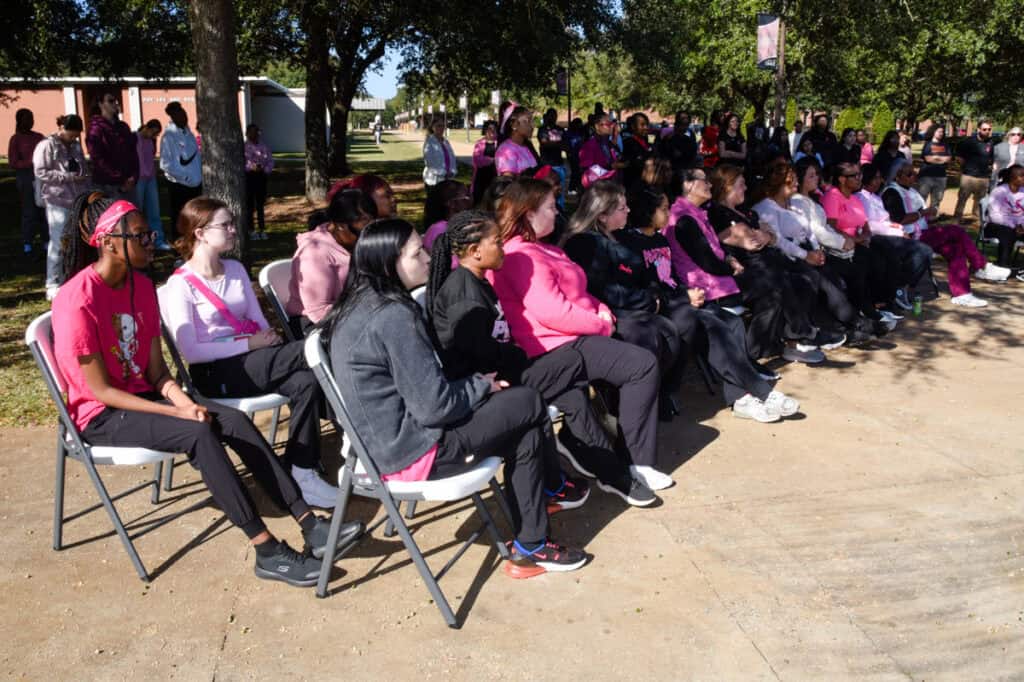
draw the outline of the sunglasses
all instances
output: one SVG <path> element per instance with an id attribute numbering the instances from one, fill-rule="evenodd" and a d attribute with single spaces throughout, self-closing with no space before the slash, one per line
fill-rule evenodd
<path id="1" fill-rule="evenodd" d="M 127 233 L 123 232 L 119 233 L 112 233 L 111 236 L 120 237 L 126 239 L 138 240 L 141 247 L 146 247 L 155 243 L 156 237 L 156 232 L 151 230 L 138 233 Z"/>

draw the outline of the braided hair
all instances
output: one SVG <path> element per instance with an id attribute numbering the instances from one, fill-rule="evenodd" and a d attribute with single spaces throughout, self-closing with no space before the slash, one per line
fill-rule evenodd
<path id="1" fill-rule="evenodd" d="M 431 317 L 433 301 L 452 270 L 451 263 L 453 255 L 460 257 L 464 255 L 469 247 L 480 242 L 487 234 L 489 228 L 496 228 L 496 222 L 493 214 L 479 210 L 466 210 L 456 214 L 449 220 L 446 232 L 438 236 L 432 245 L 431 254 L 430 273 L 426 293 L 426 310 Z"/>

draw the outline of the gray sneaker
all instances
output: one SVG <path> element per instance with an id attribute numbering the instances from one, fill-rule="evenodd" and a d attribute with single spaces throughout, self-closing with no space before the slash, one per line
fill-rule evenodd
<path id="1" fill-rule="evenodd" d="M 296 587 L 310 587 L 316 584 L 321 570 L 321 561 L 308 554 L 301 554 L 292 549 L 286 542 L 280 540 L 276 553 L 264 557 L 257 553 L 254 572 L 257 577 L 264 579 L 281 581 Z"/>
<path id="2" fill-rule="evenodd" d="M 304 551 L 308 551 L 315 559 L 322 559 L 325 555 L 331 520 L 327 518 L 317 517 L 316 524 L 308 533 L 303 533 L 305 542 Z M 339 530 L 334 556 L 363 534 L 365 527 L 361 521 L 343 522 Z"/>
<path id="3" fill-rule="evenodd" d="M 787 346 L 784 350 L 782 356 L 786 360 L 792 362 L 800 362 L 806 364 L 818 364 L 826 361 L 826 356 L 819 349 L 802 350 L 798 347 L 791 347 Z"/>
<path id="4" fill-rule="evenodd" d="M 618 496 L 632 506 L 644 507 L 652 504 L 658 500 L 658 497 L 642 482 L 629 476 L 627 484 L 627 478 L 615 484 L 605 483 L 599 480 L 596 481 L 597 486 L 604 492 L 613 494 Z"/>

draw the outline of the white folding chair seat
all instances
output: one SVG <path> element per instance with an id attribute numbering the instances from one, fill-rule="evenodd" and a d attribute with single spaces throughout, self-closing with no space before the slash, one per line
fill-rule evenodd
<path id="1" fill-rule="evenodd" d="M 457 619 L 437 582 L 484 531 L 488 531 L 500 556 L 507 559 L 509 554 L 508 548 L 498 533 L 491 515 L 479 494 L 489 487 L 506 515 L 510 518 L 507 503 L 495 477 L 502 460 L 497 457 L 487 457 L 467 471 L 443 479 L 411 482 L 401 481 L 384 482 L 358 434 L 354 430 L 330 366 L 326 351 L 321 342 L 320 330 L 314 330 L 306 339 L 304 347 L 307 363 L 314 373 L 345 432 L 345 442 L 342 451 L 345 461 L 339 472 L 339 491 L 327 543 L 328 547 L 336 543 L 350 493 L 378 499 L 386 511 L 386 515 L 367 530 L 367 535 L 383 523 L 388 523 L 386 536 L 393 527 L 399 535 L 447 624 L 451 627 L 458 627 Z M 471 498 L 483 522 L 436 575 L 432 573 L 401 515 L 398 505 L 401 500 L 451 502 Z M 333 562 L 324 560 L 316 592 L 318 597 L 324 597 Z"/>
<path id="2" fill-rule="evenodd" d="M 52 313 L 46 312 L 32 321 L 26 330 L 24 339 L 42 375 L 48 391 L 58 411 L 58 428 L 53 529 L 53 549 L 63 549 L 62 536 L 64 522 L 81 516 L 101 506 L 105 508 L 126 551 L 140 578 L 148 582 L 149 576 L 113 503 L 116 500 L 147 487 L 152 487 L 151 500 L 154 504 L 159 502 L 159 485 L 164 462 L 170 462 L 177 453 L 161 451 L 139 447 L 93 446 L 84 441 L 68 411 L 65 399 L 67 383 L 56 363 L 53 347 Z M 64 518 L 64 491 L 66 464 L 68 457 L 80 462 L 85 466 L 91 481 L 100 499 L 100 503 Z M 96 465 L 135 466 L 155 464 L 154 479 L 111 496 L 98 473 Z M 150 523 L 150 528 L 167 520 Z"/>
<path id="3" fill-rule="evenodd" d="M 290 290 L 292 259 L 281 259 L 269 263 L 260 270 L 258 277 L 258 282 L 265 294 L 272 311 L 283 329 L 288 340 L 296 340 L 290 324 L 287 309 L 291 296 Z"/>

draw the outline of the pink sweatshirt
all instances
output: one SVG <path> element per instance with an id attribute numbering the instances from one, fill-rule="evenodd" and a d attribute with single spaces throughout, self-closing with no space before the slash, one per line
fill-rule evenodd
<path id="1" fill-rule="evenodd" d="M 235 356 L 248 352 L 248 339 L 236 337 L 233 327 L 222 319 L 221 315 L 205 296 L 194 289 L 181 275 L 172 274 L 160 296 L 162 317 L 182 355 L 188 363 L 202 363 Z M 232 314 L 240 321 L 247 319 L 257 323 L 263 330 L 269 326 L 256 298 L 247 272 L 241 262 L 224 259 L 224 276 L 216 280 L 207 280 L 197 275 L 226 305 Z"/>
<path id="2" fill-rule="evenodd" d="M 296 235 L 297 249 L 292 260 L 289 299 L 286 311 L 290 316 L 303 315 L 316 324 L 325 316 L 341 293 L 348 273 L 351 256 L 330 233 L 326 222 L 307 232 Z"/>
<path id="3" fill-rule="evenodd" d="M 496 291 L 514 340 L 531 358 L 570 342 L 583 335 L 611 336 L 614 324 L 598 316 L 601 311 L 611 315 L 608 307 L 586 292 L 587 282 L 584 271 L 557 247 L 535 242 L 527 242 L 517 235 L 504 243 L 505 259 L 501 270 L 487 272 L 487 277 Z"/>

